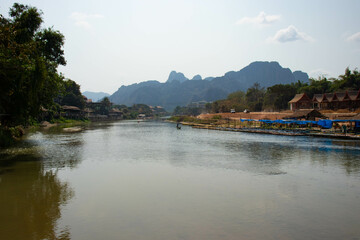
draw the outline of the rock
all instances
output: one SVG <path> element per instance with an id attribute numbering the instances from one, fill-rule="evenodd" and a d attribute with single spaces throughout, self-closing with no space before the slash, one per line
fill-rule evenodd
<path id="1" fill-rule="evenodd" d="M 63 131 L 66 132 L 71 133 L 78 132 L 82 131 L 82 128 L 80 127 L 70 127 L 68 128 L 63 128 Z"/>

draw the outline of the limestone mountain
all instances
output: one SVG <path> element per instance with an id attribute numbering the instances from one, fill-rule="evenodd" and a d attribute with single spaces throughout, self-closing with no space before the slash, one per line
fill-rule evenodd
<path id="1" fill-rule="evenodd" d="M 185 77 L 183 73 L 174 71 L 172 71 L 169 75 L 167 82 L 179 81 L 181 83 L 185 81 L 189 80 L 189 79 Z"/>
<path id="2" fill-rule="evenodd" d="M 287 84 L 299 81 L 308 82 L 308 76 L 306 73 L 299 71 L 292 72 L 289 68 L 282 68 L 278 62 L 254 62 L 239 71 L 233 71 L 227 72 L 223 77 L 209 78 L 202 79 L 200 75 L 196 75 L 190 80 L 182 73 L 174 71 L 171 72 L 168 79 L 164 84 L 157 81 L 148 81 L 126 86 L 121 86 L 114 94 L 110 96 L 110 100 L 115 103 L 129 105 L 141 103 L 156 106 L 163 106 L 166 110 L 170 111 L 177 106 L 184 106 L 192 102 L 205 100 L 209 102 L 226 98 L 229 93 L 241 90 L 245 91 L 255 83 L 259 83 L 261 87 L 268 87 L 277 84 Z"/>

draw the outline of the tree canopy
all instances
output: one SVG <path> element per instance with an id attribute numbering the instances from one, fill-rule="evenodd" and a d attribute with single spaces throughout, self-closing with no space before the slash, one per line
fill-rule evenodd
<path id="1" fill-rule="evenodd" d="M 61 105 L 66 105 L 80 107 L 78 108 L 83 109 L 85 106 L 85 101 L 80 91 L 80 87 L 75 81 L 68 79 L 64 81 L 63 80 L 62 85 L 59 94 L 55 101 Z"/>
<path id="2" fill-rule="evenodd" d="M 242 91 L 235 92 L 228 95 L 227 99 L 215 101 L 207 109 L 213 113 L 224 112 L 230 112 L 230 109 L 234 109 L 238 112 L 247 109 L 251 111 L 263 111 L 261 110 L 278 111 L 288 109 L 288 102 L 298 93 L 306 93 L 309 97 L 313 97 L 314 94 L 325 93 L 337 91 L 354 90 L 360 90 L 360 74 L 357 69 L 352 71 L 346 67 L 344 75 L 340 75 L 338 79 L 328 79 L 324 77 L 320 77 L 317 79 L 310 79 L 308 83 L 303 83 L 299 81 L 291 84 L 279 84 L 269 87 L 265 91 L 260 85 L 255 83 L 253 86 L 248 89 L 246 93 Z"/>
<path id="3" fill-rule="evenodd" d="M 57 66 L 66 64 L 63 48 L 64 42 L 64 36 L 58 31 L 51 29 L 53 28 L 42 29 L 41 25 L 43 21 L 41 11 L 34 7 L 15 3 L 10 9 L 9 14 L 9 18 L 0 15 L 0 82 L 1 86 L 0 91 L 0 113 L 9 116 L 6 121 L 2 121 L 2 125 L 12 125 L 25 124 L 30 120 L 39 114 L 41 107 L 45 108 L 49 107 L 54 103 L 53 99 L 58 95 L 64 77 L 57 72 Z"/>

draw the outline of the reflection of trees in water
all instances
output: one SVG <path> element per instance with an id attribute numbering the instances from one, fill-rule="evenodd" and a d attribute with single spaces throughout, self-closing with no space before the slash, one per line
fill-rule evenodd
<path id="1" fill-rule="evenodd" d="M 313 149 L 312 148 L 313 152 L 311 155 L 311 159 L 312 163 L 316 163 L 321 165 L 322 166 L 326 166 L 329 164 L 334 164 L 338 166 L 339 166 L 345 170 L 347 174 L 351 175 L 352 174 L 359 174 L 360 172 L 360 151 L 341 149 L 331 149 L 331 150 L 323 148 L 316 148 L 318 149 Z"/>
<path id="2" fill-rule="evenodd" d="M 360 173 L 360 155 L 359 155 L 356 157 L 355 158 L 353 154 L 345 154 L 345 156 L 338 160 L 340 160 L 342 164 L 342 165 L 345 169 L 347 173 L 347 174 Z"/>
<path id="3" fill-rule="evenodd" d="M 294 154 L 294 149 L 284 145 L 275 143 L 259 142 L 247 142 L 243 143 L 239 142 L 231 143 L 231 142 L 226 144 L 226 148 L 231 151 L 240 151 L 246 154 L 250 159 L 273 165 L 277 165 L 286 160 Z"/>
<path id="4" fill-rule="evenodd" d="M 294 159 L 299 159 L 302 157 L 310 157 L 312 162 L 315 162 L 324 166 L 333 163 L 344 168 L 347 174 L 356 174 L 360 173 L 360 141 L 347 141 L 328 139 L 322 139 L 318 142 L 316 138 L 315 144 L 309 144 L 295 141 L 293 145 L 291 143 L 261 142 L 230 142 L 225 145 L 228 150 L 241 153 L 246 158 L 250 160 L 247 163 L 247 168 L 249 171 L 262 172 L 266 174 L 274 174 L 281 173 L 280 167 L 285 162 Z"/>
<path id="5" fill-rule="evenodd" d="M 70 233 L 68 228 L 60 229 L 57 228 L 57 221 L 61 216 L 61 206 L 67 203 L 67 201 L 73 197 L 74 193 L 67 183 L 61 183 L 57 177 L 57 173 L 52 171 L 45 171 L 41 161 L 32 155 L 18 155 L 15 157 L 8 157 L 7 160 L 11 160 L 17 164 L 2 164 L 0 167 L 1 172 L 0 179 L 0 225 L 1 239 L 70 239 Z"/>
<path id="6" fill-rule="evenodd" d="M 169 154 L 167 158 L 171 164 L 178 166 L 193 165 L 213 168 L 219 168 L 239 170 L 262 174 L 276 175 L 286 173 L 281 170 L 282 164 L 292 158 L 297 151 L 281 144 L 261 142 L 246 142 L 239 140 L 227 140 L 217 140 L 209 142 L 205 140 L 201 141 L 197 141 L 196 147 L 182 143 L 169 148 Z"/>
<path id="7" fill-rule="evenodd" d="M 326 139 L 317 139 L 316 144 L 311 146 L 310 153 L 310 159 L 313 164 L 320 164 L 321 166 L 335 165 L 345 170 L 347 174 L 356 174 L 360 173 L 360 142 L 352 140 Z"/>

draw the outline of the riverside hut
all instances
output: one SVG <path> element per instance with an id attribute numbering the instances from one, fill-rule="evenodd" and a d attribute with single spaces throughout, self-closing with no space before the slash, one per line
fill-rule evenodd
<path id="1" fill-rule="evenodd" d="M 301 109 L 311 109 L 309 108 L 320 110 L 332 110 L 345 109 L 354 110 L 360 107 L 360 89 L 358 90 L 341 92 L 327 93 L 319 94 L 315 94 L 311 100 L 312 104 L 309 104 L 309 100 L 305 93 L 301 94 L 296 94 L 294 98 L 289 102 L 291 110 L 295 111 Z"/>
<path id="2" fill-rule="evenodd" d="M 122 115 L 123 115 L 122 111 L 121 111 L 118 109 L 116 108 L 114 108 L 110 110 L 109 113 L 109 117 L 115 119 L 121 119 Z"/>
<path id="3" fill-rule="evenodd" d="M 82 112 L 79 107 L 74 106 L 70 106 L 64 105 L 63 107 L 62 105 L 63 114 L 62 114 L 64 117 L 78 119 L 78 118 L 82 118 L 83 116 Z"/>
<path id="4" fill-rule="evenodd" d="M 290 110 L 295 111 L 295 110 L 304 109 L 311 109 L 313 106 L 312 99 L 309 98 L 306 93 L 301 93 L 303 94 L 296 94 L 294 98 L 293 99 L 289 101 L 290 106 Z"/>
<path id="5" fill-rule="evenodd" d="M 354 109 L 360 108 L 360 88 L 359 91 L 348 91 L 348 95 L 350 99 L 350 106 L 353 110 Z"/>
<path id="6" fill-rule="evenodd" d="M 316 118 L 327 118 L 318 111 L 313 109 L 305 109 L 303 110 L 299 110 L 295 111 L 292 115 L 286 117 L 283 119 L 289 119 L 304 120 L 308 120 L 315 121 Z"/>

